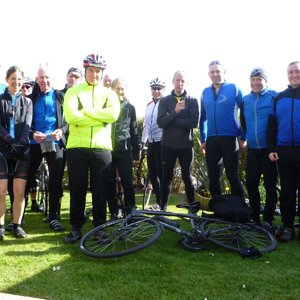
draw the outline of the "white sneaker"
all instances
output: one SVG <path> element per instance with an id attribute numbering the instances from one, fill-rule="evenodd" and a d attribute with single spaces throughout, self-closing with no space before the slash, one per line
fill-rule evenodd
<path id="1" fill-rule="evenodd" d="M 148 208 L 148 210 L 157 211 L 161 211 L 161 208 L 159 204 L 156 204 L 152 205 L 152 206 Z"/>

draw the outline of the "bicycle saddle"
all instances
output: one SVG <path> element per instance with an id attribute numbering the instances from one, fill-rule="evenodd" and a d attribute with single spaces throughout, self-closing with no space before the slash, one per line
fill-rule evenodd
<path id="1" fill-rule="evenodd" d="M 200 210 L 200 206 L 201 206 L 199 201 L 195 201 L 191 203 L 184 203 L 176 205 L 177 208 L 186 208 L 192 212 L 190 213 L 196 213 Z"/>

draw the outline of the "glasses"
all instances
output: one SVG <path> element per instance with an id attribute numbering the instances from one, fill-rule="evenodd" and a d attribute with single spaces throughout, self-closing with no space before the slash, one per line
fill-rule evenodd
<path id="1" fill-rule="evenodd" d="M 29 89 L 33 87 L 30 85 L 22 85 L 22 89 L 26 89 L 24 88 Z"/>
<path id="2" fill-rule="evenodd" d="M 158 91 L 162 90 L 162 87 L 152 87 L 152 90 L 157 90 Z"/>

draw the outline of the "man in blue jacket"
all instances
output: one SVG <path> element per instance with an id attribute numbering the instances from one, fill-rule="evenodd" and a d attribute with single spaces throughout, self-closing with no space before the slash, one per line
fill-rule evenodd
<path id="1" fill-rule="evenodd" d="M 277 161 L 278 165 L 281 186 L 280 201 L 280 207 L 282 218 L 283 230 L 280 236 L 280 240 L 286 242 L 294 239 L 294 223 L 296 211 L 296 193 L 297 189 L 300 185 L 300 61 L 294 61 L 289 64 L 287 70 L 289 85 L 287 89 L 277 94 L 274 99 L 272 109 L 268 119 L 267 134 L 267 144 L 269 152 L 269 157 L 272 162 Z"/>
<path id="2" fill-rule="evenodd" d="M 240 134 L 240 125 L 238 119 L 238 110 L 242 101 L 242 92 L 236 85 L 225 80 L 226 69 L 220 61 L 212 61 L 209 66 L 208 74 L 212 82 L 212 85 L 204 89 L 202 94 L 201 101 L 200 133 L 201 145 L 201 150 L 205 151 L 209 182 L 209 188 L 211 196 L 221 195 L 220 175 L 222 160 L 225 168 L 226 174 L 230 184 L 231 194 L 241 196 L 243 196 L 243 189 L 238 174 L 239 152 L 239 143 L 238 138 Z"/>
<path id="3" fill-rule="evenodd" d="M 269 154 L 267 148 L 266 137 L 266 133 L 268 117 L 272 104 L 275 92 L 267 88 L 267 76 L 265 72 L 262 68 L 256 68 L 251 71 L 250 78 L 251 93 L 245 96 L 242 103 L 240 116 L 242 128 L 246 134 L 247 144 L 246 183 L 250 205 L 253 211 L 253 220 L 259 225 L 261 224 L 260 219 L 260 213 L 261 201 L 258 187 L 259 187 L 261 175 L 263 175 L 264 184 L 266 193 L 266 200 L 262 226 L 271 231 L 272 222 L 277 200 L 276 181 L 277 177 L 276 164 L 269 160 Z"/>

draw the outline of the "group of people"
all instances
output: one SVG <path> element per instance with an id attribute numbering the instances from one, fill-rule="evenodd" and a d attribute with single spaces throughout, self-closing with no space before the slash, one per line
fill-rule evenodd
<path id="1" fill-rule="evenodd" d="M 290 62 L 287 69 L 287 74 L 289 85 L 285 91 L 277 93 L 267 87 L 267 75 L 263 68 L 254 68 L 250 74 L 250 81 L 251 93 L 245 96 L 236 85 L 225 81 L 226 69 L 220 61 L 214 61 L 209 64 L 209 75 L 213 84 L 203 91 L 201 99 L 200 133 L 201 137 L 201 147 L 205 152 L 209 181 L 210 196 L 221 195 L 220 180 L 220 169 L 222 161 L 230 184 L 231 194 L 244 197 L 243 189 L 239 179 L 238 168 L 240 150 L 247 148 L 246 175 L 246 184 L 250 205 L 253 211 L 253 221 L 271 231 L 276 204 L 278 199 L 276 187 L 279 173 L 281 191 L 279 196 L 283 227 L 280 236 L 280 240 L 286 242 L 292 240 L 295 234 L 294 227 L 296 212 L 296 196 L 300 181 L 299 147 L 300 143 L 300 115 L 297 110 L 300 98 L 300 61 Z M 266 203 L 263 215 L 263 223 L 260 219 L 261 201 L 259 186 L 262 174 L 266 195 Z"/>
<path id="2" fill-rule="evenodd" d="M 35 199 L 35 174 L 43 156 L 46 158 L 49 168 L 49 227 L 55 231 L 64 231 L 60 221 L 60 204 L 63 193 L 62 180 L 66 162 L 69 177 L 71 230 L 63 241 L 73 243 L 80 239 L 86 219 L 85 214 L 86 196 L 89 186 L 92 194 L 93 226 L 105 224 L 107 217 L 107 204 L 111 218 L 119 218 L 119 209 L 116 194 L 116 178 L 120 177 L 124 193 L 124 212 L 128 213 L 136 206 L 132 175 L 132 164 L 139 159 L 140 150 L 147 144 L 147 159 L 149 175 L 157 202 L 150 209 L 166 211 L 171 190 L 174 167 L 178 158 L 188 203 L 195 202 L 195 191 L 193 181 L 194 143 L 193 130 L 199 126 L 201 145 L 200 149 L 204 152 L 208 171 L 209 191 L 212 197 L 222 194 L 220 183 L 221 167 L 223 163 L 230 186 L 231 194 L 245 197 L 238 171 L 240 150 L 247 148 L 246 185 L 254 222 L 270 230 L 278 197 L 276 187 L 279 172 L 281 189 L 280 200 L 283 228 L 280 240 L 288 241 L 294 238 L 294 223 L 296 211 L 296 196 L 300 180 L 300 115 L 297 110 L 300 98 L 300 62 L 296 61 L 289 64 L 287 72 L 289 84 L 287 90 L 277 93 L 267 87 L 267 73 L 261 68 L 252 69 L 250 76 L 251 93 L 245 96 L 237 85 L 226 80 L 226 67 L 219 61 L 212 61 L 208 67 L 208 74 L 213 84 L 203 90 L 199 106 L 198 100 L 187 93 L 188 77 L 185 71 L 176 71 L 172 79 L 173 88 L 170 94 L 165 96 L 165 82 L 158 77 L 150 81 L 152 100 L 147 104 L 141 144 L 138 139 L 135 108 L 126 97 L 126 81 L 121 78 L 112 79 L 105 73 L 106 61 L 101 55 L 92 54 L 85 57 L 83 62 L 84 74 L 77 68 L 69 68 L 67 75 L 67 82 L 64 90 L 55 90 L 52 86 L 52 71 L 49 65 L 39 67 L 35 81 L 25 80 L 23 72 L 16 66 L 10 67 L 6 74 L 7 85 L 0 98 L 0 240 L 5 236 L 5 198 L 10 185 L 12 201 L 13 233 L 17 239 L 28 236 L 22 227 L 26 195 L 30 192 L 33 211 L 40 211 Z M 258 189 L 262 174 L 266 192 L 266 203 L 262 222 L 260 218 L 261 199 Z"/>

